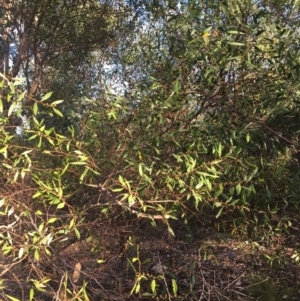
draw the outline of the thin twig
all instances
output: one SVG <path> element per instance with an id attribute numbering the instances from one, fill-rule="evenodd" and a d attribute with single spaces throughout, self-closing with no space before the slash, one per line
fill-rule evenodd
<path id="1" fill-rule="evenodd" d="M 168 300 L 171 301 L 171 297 L 168 287 L 166 280 L 166 279 L 163 267 L 161 263 L 159 252 L 158 250 L 158 259 L 161 270 L 162 276 L 163 274 L 163 279 L 165 284 L 168 297 Z"/>

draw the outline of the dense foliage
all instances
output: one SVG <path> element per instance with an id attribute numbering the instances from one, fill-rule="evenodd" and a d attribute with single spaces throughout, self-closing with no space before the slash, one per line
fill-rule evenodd
<path id="1" fill-rule="evenodd" d="M 43 291 L 51 278 L 38 264 L 41 258 L 53 258 L 66 240 L 93 239 L 93 225 L 101 221 L 148 220 L 153 225 L 162 220 L 172 235 L 177 235 L 172 223 L 177 219 L 193 234 L 199 226 L 216 226 L 218 230 L 241 234 L 255 240 L 267 240 L 294 227 L 299 211 L 299 81 L 300 75 L 298 14 L 300 4 L 296 1 L 187 1 L 180 3 L 169 1 L 131 1 L 127 3 L 115 3 L 91 1 L 16 1 L 2 3 L 1 44 L 2 75 L 0 107 L 1 199 L 1 229 L 0 240 L 3 254 L 18 259 L 17 263 L 29 262 L 33 268 L 29 279 L 33 285 L 29 293 L 31 301 L 37 291 Z M 88 299 L 84 284 L 76 298 Z"/>

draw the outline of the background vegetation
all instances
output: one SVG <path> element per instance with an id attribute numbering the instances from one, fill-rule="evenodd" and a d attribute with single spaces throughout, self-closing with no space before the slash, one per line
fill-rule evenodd
<path id="1" fill-rule="evenodd" d="M 1 2 L 0 47 L 1 75 L 0 98 L 0 170 L 1 174 L 0 197 L 0 236 L 2 265 L 1 280 L 2 297 L 8 300 L 43 300 L 47 298 L 59 300 L 113 300 L 106 285 L 99 283 L 96 273 L 110 257 L 126 259 L 122 266 L 133 273 L 126 276 L 128 287 L 120 288 L 119 300 L 154 297 L 169 300 L 198 300 L 205 293 L 192 285 L 192 267 L 182 276 L 164 272 L 165 263 L 160 263 L 157 276 L 149 275 L 137 243 L 144 233 L 151 233 L 155 226 L 166 245 L 172 237 L 181 237 L 191 248 L 202 228 L 232 234 L 254 247 L 281 245 L 282 237 L 292 237 L 298 231 L 299 209 L 299 80 L 300 74 L 298 21 L 300 5 L 299 1 L 134 1 L 120 2 L 98 1 L 14 0 Z M 80 252 L 95 260 L 93 274 L 82 268 L 82 261 L 72 258 L 75 242 L 88 243 Z M 115 234 L 108 241 L 110 256 L 104 254 L 108 248 L 102 235 L 108 231 Z M 295 266 L 299 260 L 298 251 L 294 246 L 289 256 Z M 272 264 L 275 257 L 264 251 L 266 257 Z M 18 282 L 18 288 L 12 286 L 9 278 Z M 190 285 L 191 296 L 184 290 Z M 181 278 L 191 281 L 187 285 Z M 189 247 L 182 254 L 189 254 Z"/>

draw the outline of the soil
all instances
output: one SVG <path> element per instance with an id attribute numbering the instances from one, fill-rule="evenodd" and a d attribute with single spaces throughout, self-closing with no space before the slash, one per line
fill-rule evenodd
<path id="1" fill-rule="evenodd" d="M 97 300 L 101 301 L 152 300 L 205 300 L 209 301 L 220 300 L 261 300 L 265 301 L 300 300 L 300 264 L 296 262 L 300 244 L 300 238 L 298 233 L 282 235 L 272 243 L 252 241 L 226 233 L 221 233 L 212 228 L 198 228 L 192 234 L 184 226 L 174 224 L 175 237 L 171 235 L 163 225 L 154 227 L 148 224 L 140 226 L 134 224 L 114 225 L 104 223 L 93 227 L 92 234 L 80 241 L 71 241 L 61 245 L 60 251 L 37 262 L 23 263 L 22 267 L 4 275 L 5 288 L 0 295 L 0 300 L 14 300 L 5 297 L 5 293 L 21 300 L 28 300 L 28 280 L 34 269 L 38 270 L 42 278 L 47 276 L 51 279 L 40 292 L 36 293 L 35 300 Z M 87 295 L 82 294 L 84 286 Z"/>

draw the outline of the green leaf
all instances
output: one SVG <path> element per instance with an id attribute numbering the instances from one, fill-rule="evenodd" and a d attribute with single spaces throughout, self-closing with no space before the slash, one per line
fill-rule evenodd
<path id="1" fill-rule="evenodd" d="M 14 301 L 21 301 L 21 300 L 6 294 L 5 293 L 5 297 L 6 297 L 11 300 Z"/>
<path id="2" fill-rule="evenodd" d="M 244 46 L 245 44 L 244 43 L 236 42 L 228 42 L 228 44 L 236 46 Z"/>
<path id="3" fill-rule="evenodd" d="M 65 101 L 63 100 L 57 100 L 53 102 L 52 101 L 51 106 L 55 106 Z"/>
<path id="4" fill-rule="evenodd" d="M 156 281 L 154 278 L 151 282 L 151 289 L 154 294 L 156 291 Z"/>
<path id="5" fill-rule="evenodd" d="M 172 287 L 174 295 L 177 295 L 178 289 L 177 283 L 175 279 L 172 279 Z"/>
<path id="6" fill-rule="evenodd" d="M 48 141 L 51 145 L 55 146 L 55 144 L 53 140 L 49 137 L 46 137 Z"/>
<path id="7" fill-rule="evenodd" d="M 152 297 L 157 295 L 156 294 L 150 293 L 146 293 L 148 292 L 144 293 L 143 292 L 142 296 L 148 297 Z"/>
<path id="8" fill-rule="evenodd" d="M 2 163 L 3 166 L 9 169 L 12 169 L 12 166 L 8 164 L 4 163 Z"/>
<path id="9" fill-rule="evenodd" d="M 241 191 L 241 187 L 242 188 L 240 183 L 239 182 L 236 186 L 236 189 L 237 195 L 240 195 Z"/>
<path id="10" fill-rule="evenodd" d="M 240 201 L 240 199 L 236 199 L 231 201 L 231 200 L 232 199 L 228 200 L 228 202 L 230 206 L 234 206 L 236 204 Z"/>
<path id="11" fill-rule="evenodd" d="M 61 209 L 65 207 L 65 203 L 61 202 L 63 203 L 60 203 L 57 205 L 57 209 Z"/>
<path id="12" fill-rule="evenodd" d="M 200 175 L 202 175 L 206 177 L 215 178 L 213 179 L 219 178 L 219 176 L 211 174 L 209 174 L 205 172 L 196 172 Z"/>
<path id="13" fill-rule="evenodd" d="M 72 162 L 69 164 L 76 165 L 86 165 L 87 163 L 88 162 L 78 161 L 76 162 Z"/>
<path id="14" fill-rule="evenodd" d="M 87 166 L 83 172 L 80 177 L 80 181 L 82 182 L 86 176 L 89 170 L 89 169 Z"/>
<path id="15" fill-rule="evenodd" d="M 66 172 L 69 166 L 69 163 L 67 163 L 64 168 L 61 174 L 61 176 Z"/>
<path id="16" fill-rule="evenodd" d="M 136 281 L 130 293 L 131 296 L 134 292 L 137 284 Z"/>
<path id="17" fill-rule="evenodd" d="M 53 217 L 48 220 L 48 224 L 55 223 L 53 222 L 57 221 L 57 218 L 55 217 Z"/>
<path id="18" fill-rule="evenodd" d="M 250 135 L 251 134 L 247 133 L 246 138 L 246 142 L 249 143 L 250 139 Z"/>
<path id="19" fill-rule="evenodd" d="M 40 125 L 39 121 L 34 117 L 36 116 L 33 116 L 33 120 L 35 125 L 40 126 Z"/>
<path id="20" fill-rule="evenodd" d="M 80 234 L 80 233 L 77 228 L 74 228 L 74 232 L 77 239 L 80 240 L 81 235 Z"/>
<path id="21" fill-rule="evenodd" d="M 41 195 L 43 194 L 39 191 L 35 193 L 32 198 L 34 199 L 40 196 Z"/>
<path id="22" fill-rule="evenodd" d="M 8 145 L 6 145 L 6 146 L 0 149 L 0 153 L 6 153 L 7 151 Z"/>
<path id="23" fill-rule="evenodd" d="M 36 115 L 38 111 L 38 106 L 37 102 L 34 102 L 33 107 L 33 114 Z"/>
<path id="24" fill-rule="evenodd" d="M 39 232 L 42 232 L 44 228 L 45 225 L 43 221 L 39 226 L 38 228 Z"/>
<path id="25" fill-rule="evenodd" d="M 123 191 L 123 188 L 116 188 L 111 190 L 114 192 L 119 192 Z"/>
<path id="26" fill-rule="evenodd" d="M 24 251 L 24 247 L 21 247 L 19 250 L 18 254 L 18 258 L 21 259 L 23 257 Z"/>
<path id="27" fill-rule="evenodd" d="M 196 281 L 195 280 L 195 276 L 193 272 L 191 279 L 191 285 L 193 289 L 195 286 Z"/>
<path id="28" fill-rule="evenodd" d="M 132 207 L 135 203 L 135 197 L 134 196 L 130 194 L 128 197 L 128 201 L 129 207 Z"/>
<path id="29" fill-rule="evenodd" d="M 16 107 L 16 104 L 14 103 L 13 102 L 9 108 L 7 115 L 9 117 L 12 113 Z"/>
<path id="30" fill-rule="evenodd" d="M 34 150 L 30 149 L 32 150 L 28 150 L 21 153 L 21 155 L 26 155 L 32 152 Z"/>
<path id="31" fill-rule="evenodd" d="M 53 92 L 49 92 L 43 96 L 41 100 L 42 102 L 50 98 Z"/>
<path id="32" fill-rule="evenodd" d="M 52 108 L 55 114 L 61 117 L 63 117 L 63 114 L 57 109 L 53 107 L 54 108 Z"/>
<path id="33" fill-rule="evenodd" d="M 17 103 L 20 103 L 25 96 L 27 92 L 25 91 L 23 92 L 19 95 L 17 99 Z"/>
<path id="34" fill-rule="evenodd" d="M 4 255 L 6 255 L 10 253 L 12 249 L 12 247 L 10 246 L 6 246 L 2 248 L 3 254 Z"/>
<path id="35" fill-rule="evenodd" d="M 217 208 L 223 205 L 221 204 L 223 203 L 216 201 L 218 202 L 214 202 L 214 206 Z"/>
<path id="36" fill-rule="evenodd" d="M 32 140 L 36 138 L 38 135 L 39 134 L 36 134 L 28 138 L 28 140 Z"/>
<path id="37" fill-rule="evenodd" d="M 41 148 L 42 142 L 42 137 L 39 137 L 39 141 L 37 147 L 40 148 Z"/>
<path id="38" fill-rule="evenodd" d="M 172 228 L 168 226 L 168 231 L 171 235 L 175 237 L 175 236 L 174 232 Z"/>
<path id="39" fill-rule="evenodd" d="M 139 173 L 142 178 L 143 176 L 143 170 L 142 163 L 139 163 Z"/>
<path id="40" fill-rule="evenodd" d="M 135 292 L 136 293 L 138 293 L 140 290 L 140 283 L 139 281 L 136 285 Z"/>
<path id="41" fill-rule="evenodd" d="M 31 287 L 29 295 L 29 299 L 30 301 L 33 300 L 34 296 L 34 289 L 32 288 Z"/>
<path id="42" fill-rule="evenodd" d="M 34 254 L 34 259 L 37 261 L 39 261 L 40 257 L 39 251 L 36 247 Z"/>
<path id="43" fill-rule="evenodd" d="M 70 145 L 71 141 L 69 141 L 66 146 L 66 150 L 69 151 L 70 149 Z M 74 133 L 72 131 L 72 139 L 74 137 Z"/>
<path id="44" fill-rule="evenodd" d="M 217 218 L 221 215 L 222 212 L 224 207 L 221 207 L 216 215 L 216 219 Z"/>
<path id="45" fill-rule="evenodd" d="M 212 28 L 213 27 L 209 27 L 207 28 L 202 32 L 205 33 L 210 33 L 210 32 Z"/>
<path id="46" fill-rule="evenodd" d="M 239 34 L 244 35 L 244 33 L 239 31 L 233 30 L 229 30 L 231 31 L 227 31 L 227 33 L 232 34 Z"/>
<path id="47" fill-rule="evenodd" d="M 15 87 L 13 82 L 10 82 L 10 86 L 9 84 L 11 92 L 13 94 L 15 94 Z"/>
<path id="48" fill-rule="evenodd" d="M 69 229 L 72 229 L 75 223 L 75 222 L 74 218 L 72 218 L 69 224 Z"/>
<path id="49" fill-rule="evenodd" d="M 118 178 L 119 180 L 119 181 L 123 187 L 127 187 L 125 183 L 124 179 L 120 174 Z"/>

